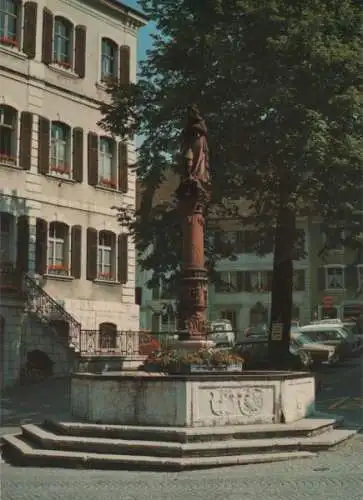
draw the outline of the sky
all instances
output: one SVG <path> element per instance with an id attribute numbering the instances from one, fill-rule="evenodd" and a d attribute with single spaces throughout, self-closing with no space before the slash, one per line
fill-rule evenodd
<path id="1" fill-rule="evenodd" d="M 138 41 L 138 46 L 137 57 L 138 61 L 139 61 L 145 58 L 146 50 L 151 47 L 152 41 L 150 34 L 155 31 L 155 26 L 150 21 L 147 26 L 139 30 Z M 138 4 L 138 0 L 121 0 L 121 3 L 125 5 L 136 9 L 140 11 L 142 10 Z"/>

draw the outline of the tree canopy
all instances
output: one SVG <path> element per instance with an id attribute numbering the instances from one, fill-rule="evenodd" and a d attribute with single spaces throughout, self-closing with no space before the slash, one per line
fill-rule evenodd
<path id="1" fill-rule="evenodd" d="M 154 270 L 156 279 L 176 270 L 180 259 L 180 225 L 173 203 L 153 206 L 153 197 L 169 169 L 178 172 L 179 137 L 187 105 L 196 102 L 206 120 L 209 132 L 210 159 L 213 190 L 210 210 L 238 219 L 241 225 L 251 223 L 259 230 L 260 237 L 255 247 L 262 254 L 278 214 L 281 188 L 286 195 L 286 204 L 295 216 L 319 216 L 330 227 L 340 221 L 351 226 L 351 240 L 360 229 L 353 224 L 353 215 L 362 209 L 363 137 L 362 92 L 363 73 L 362 10 L 359 0 L 140 0 L 140 5 L 157 27 L 153 45 L 141 67 L 137 84 L 119 86 L 116 82 L 109 87 L 110 101 L 102 106 L 102 126 L 122 138 L 137 133 L 145 138 L 138 150 L 138 159 L 135 168 L 143 190 L 143 201 L 134 221 L 133 215 L 122 210 L 119 217 L 135 234 L 138 251 L 143 252 L 153 243 L 153 247 L 140 259 L 141 267 Z M 208 240 L 206 252 L 211 266 L 224 253 Z M 249 200 L 249 211 L 241 211 L 232 200 Z"/>

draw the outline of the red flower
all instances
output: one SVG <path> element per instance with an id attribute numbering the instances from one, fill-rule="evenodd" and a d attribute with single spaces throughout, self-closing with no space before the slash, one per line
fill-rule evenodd
<path id="1" fill-rule="evenodd" d="M 13 47 L 18 47 L 18 41 L 13 37 L 0 37 L 0 43 L 6 45 Z"/>

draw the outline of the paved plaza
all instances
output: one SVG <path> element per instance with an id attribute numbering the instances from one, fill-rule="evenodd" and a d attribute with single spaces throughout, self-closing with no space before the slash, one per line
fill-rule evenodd
<path id="1" fill-rule="evenodd" d="M 324 498 L 331 500 L 361 500 L 363 488 L 363 433 L 334 450 L 321 453 L 312 459 L 296 460 L 280 463 L 242 466 L 178 473 L 153 473 L 143 472 L 48 469 L 12 467 L 5 463 L 1 463 L 1 500 L 99 500 L 104 498 L 108 500 L 242 500 L 298 500 Z M 41 422 L 44 416 L 55 416 L 65 419 L 69 418 L 69 380 L 52 380 L 26 388 L 20 388 L 10 393 L 2 399 L 1 412 L 1 434 L 16 431 L 21 422 Z M 321 373 L 322 389 L 318 396 L 317 408 L 332 415 L 341 414 L 354 426 L 363 425 L 362 358 L 348 362 L 345 366 Z"/>

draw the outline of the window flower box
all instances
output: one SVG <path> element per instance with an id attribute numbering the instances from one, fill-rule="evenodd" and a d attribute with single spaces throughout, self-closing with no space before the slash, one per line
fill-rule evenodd
<path id="1" fill-rule="evenodd" d="M 19 46 L 19 42 L 15 39 L 17 38 L 9 37 L 0 37 L 0 44 L 15 48 L 18 48 Z"/>
<path id="2" fill-rule="evenodd" d="M 16 158 L 12 156 L 5 152 L 0 152 L 0 162 L 7 164 L 11 164 L 12 165 L 16 163 Z"/>
<path id="3" fill-rule="evenodd" d="M 52 172 L 63 175 L 64 174 L 70 175 L 70 167 L 66 165 L 52 165 L 50 168 L 51 172 Z"/>
<path id="4" fill-rule="evenodd" d="M 52 266 L 48 266 L 48 274 L 52 274 L 56 275 L 67 276 L 68 274 L 68 267 L 64 265 L 50 265 Z"/>
<path id="5" fill-rule="evenodd" d="M 72 64 L 71 62 L 56 60 L 54 60 L 53 63 L 54 64 L 63 68 L 64 69 L 71 71 L 72 69 Z"/>
<path id="6" fill-rule="evenodd" d="M 113 278 L 113 273 L 111 272 L 101 272 L 103 273 L 98 273 L 98 278 L 102 280 L 112 280 Z"/>
<path id="7" fill-rule="evenodd" d="M 101 177 L 99 182 L 100 184 L 100 185 L 108 187 L 114 189 L 116 189 L 116 183 L 111 179 L 106 178 L 102 177 Z"/>

